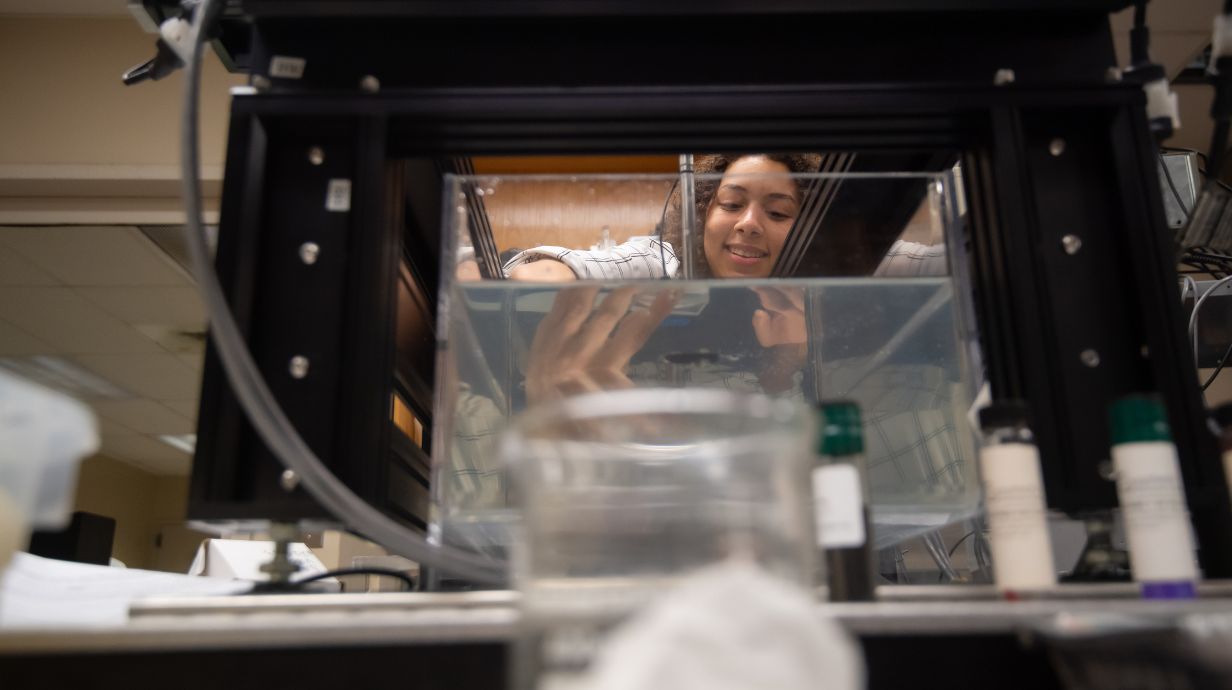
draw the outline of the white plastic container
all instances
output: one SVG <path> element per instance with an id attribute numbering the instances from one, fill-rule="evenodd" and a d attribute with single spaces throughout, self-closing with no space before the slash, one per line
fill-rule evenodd
<path id="1" fill-rule="evenodd" d="M 1141 584 L 1144 598 L 1192 598 L 1196 596 L 1195 585 L 1198 575 L 1195 560 L 1195 551 L 1176 449 L 1172 442 L 1163 407 L 1156 398 L 1145 396 L 1127 396 L 1116 401 L 1111 408 L 1112 459 L 1116 476 L 1118 496 L 1124 518 L 1133 579 Z"/>
<path id="2" fill-rule="evenodd" d="M 1027 423 L 1027 407 L 1020 401 L 1002 400 L 980 410 L 981 427 L 985 433 L 985 444 L 980 453 L 981 478 L 985 489 L 985 502 L 990 532 L 996 587 L 1005 594 L 1051 590 L 1056 584 L 1056 573 L 1047 522 L 1046 507 L 1039 453 Z"/>
<path id="3" fill-rule="evenodd" d="M 27 546 L 30 530 L 35 527 L 53 529 L 65 526 L 70 516 L 80 459 L 98 450 L 99 441 L 95 419 L 90 409 L 78 401 L 0 370 L 0 569 L 6 565 L 13 552 Z"/>

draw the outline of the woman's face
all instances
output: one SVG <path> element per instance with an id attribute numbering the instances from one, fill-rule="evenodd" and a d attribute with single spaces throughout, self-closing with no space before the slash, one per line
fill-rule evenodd
<path id="1" fill-rule="evenodd" d="M 741 157 L 728 167 L 706 214 L 703 243 L 704 253 L 712 275 L 721 278 L 756 278 L 769 276 L 799 211 L 800 195 L 795 182 L 787 176 L 788 168 L 783 164 L 760 155 Z"/>

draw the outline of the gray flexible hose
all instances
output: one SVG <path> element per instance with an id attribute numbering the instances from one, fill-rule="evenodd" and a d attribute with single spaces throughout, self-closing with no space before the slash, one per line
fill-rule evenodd
<path id="1" fill-rule="evenodd" d="M 452 548 L 434 545 L 418 534 L 388 517 L 351 492 L 314 454 L 285 415 L 254 362 L 225 299 L 210 258 L 201 217 L 198 136 L 198 97 L 205 28 L 212 25 L 224 6 L 217 0 L 202 0 L 193 21 L 191 57 L 187 60 L 181 136 L 182 181 L 186 215 L 185 234 L 192 269 L 210 319 L 210 333 L 232 388 L 258 435 L 285 466 L 295 472 L 310 495 L 344 524 L 394 552 L 412 560 L 476 582 L 499 584 L 505 582 L 503 563 Z"/>

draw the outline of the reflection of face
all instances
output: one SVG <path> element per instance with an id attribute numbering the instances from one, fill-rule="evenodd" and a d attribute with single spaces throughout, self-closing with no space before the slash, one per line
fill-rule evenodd
<path id="1" fill-rule="evenodd" d="M 800 199 L 796 183 L 786 175 L 789 171 L 785 165 L 760 155 L 742 157 L 729 166 L 707 211 L 703 242 L 704 253 L 712 275 L 721 278 L 753 278 L 769 276 L 799 211 Z"/>

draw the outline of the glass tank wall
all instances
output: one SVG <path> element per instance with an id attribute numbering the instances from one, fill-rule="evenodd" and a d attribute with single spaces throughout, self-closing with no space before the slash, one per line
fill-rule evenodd
<path id="1" fill-rule="evenodd" d="M 447 177 L 433 449 L 434 539 L 504 557 L 513 521 L 510 477 L 498 458 L 499 438 L 514 416 L 533 405 L 583 393 L 634 388 L 713 388 L 760 393 L 802 401 L 852 399 L 863 409 L 875 547 L 882 549 L 973 516 L 978 504 L 974 433 L 966 415 L 981 380 L 968 302 L 970 293 L 958 256 L 960 216 L 953 173 L 790 174 L 787 165 L 742 166 L 739 160 L 722 174 L 549 176 L 451 176 Z"/>

